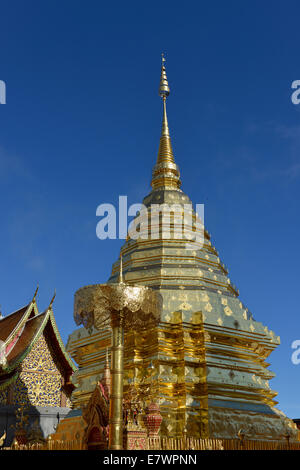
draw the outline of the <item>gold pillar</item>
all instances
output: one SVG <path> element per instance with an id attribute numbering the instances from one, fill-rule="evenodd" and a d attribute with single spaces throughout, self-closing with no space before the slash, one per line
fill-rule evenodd
<path id="1" fill-rule="evenodd" d="M 93 326 L 99 330 L 110 326 L 112 330 L 111 365 L 111 385 L 109 417 L 109 448 L 113 450 L 123 449 L 123 393 L 124 331 L 132 330 L 136 331 L 158 325 L 162 306 L 162 296 L 146 286 L 135 286 L 126 284 L 122 280 L 122 269 L 119 284 L 100 284 L 83 287 L 75 293 L 74 306 L 74 317 L 77 324 L 83 323 L 86 328 Z"/>
<path id="2" fill-rule="evenodd" d="M 112 332 L 111 363 L 111 384 L 110 397 L 109 420 L 109 449 L 115 450 L 119 450 L 123 448 L 123 381 L 124 369 L 123 365 L 124 357 L 124 332 L 123 311 L 113 313 L 111 318 Z"/>

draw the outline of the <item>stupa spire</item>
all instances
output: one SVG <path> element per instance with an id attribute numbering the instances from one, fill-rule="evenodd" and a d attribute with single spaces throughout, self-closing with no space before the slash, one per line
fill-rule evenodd
<path id="1" fill-rule="evenodd" d="M 152 185 L 153 189 L 179 189 L 181 184 L 179 176 L 179 169 L 175 163 L 169 130 L 168 123 L 166 105 L 166 101 L 169 94 L 170 90 L 166 73 L 165 63 L 166 59 L 162 53 L 161 75 L 159 89 L 159 94 L 163 101 L 163 114 L 162 127 L 158 155 L 156 164 L 153 170 Z"/>
<path id="2" fill-rule="evenodd" d="M 123 280 L 123 266 L 122 251 L 120 254 L 120 259 L 119 274 L 119 283 L 121 283 L 121 285 L 124 281 Z"/>

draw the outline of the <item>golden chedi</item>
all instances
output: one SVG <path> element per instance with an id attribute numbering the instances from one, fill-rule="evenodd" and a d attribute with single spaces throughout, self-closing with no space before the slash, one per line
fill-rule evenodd
<path id="1" fill-rule="evenodd" d="M 196 236 L 187 243 L 187 239 L 177 235 L 183 223 L 183 207 L 191 204 L 189 197 L 182 191 L 179 170 L 174 158 L 167 117 L 166 102 L 170 91 L 163 59 L 159 92 L 163 102 L 163 121 L 158 154 L 152 177 L 152 189 L 142 202 L 148 210 L 153 205 L 166 205 L 173 206 L 170 235 L 166 234 L 162 228 L 162 217 L 157 218 L 156 237 L 151 236 L 151 224 L 142 223 L 149 220 L 149 214 L 144 212 L 137 216 L 140 236 L 135 239 L 128 237 L 122 248 L 124 281 L 129 284 L 147 286 L 158 291 L 162 295 L 163 303 L 160 324 L 142 332 L 129 331 L 125 333 L 124 362 L 124 397 L 135 387 L 146 407 L 153 401 L 159 404 L 163 419 L 160 430 L 161 436 L 182 437 L 184 432 L 195 438 L 236 438 L 241 429 L 248 439 L 281 439 L 289 433 L 295 439 L 297 433 L 294 423 L 276 408 L 276 393 L 270 389 L 269 381 L 274 375 L 268 368 L 267 358 L 280 342 L 278 335 L 256 320 L 239 298 L 239 293 L 228 277 L 228 272 L 211 240 L 210 234 L 204 229 L 202 238 Z M 77 388 L 73 393 L 74 406 L 84 406 L 92 392 L 103 370 L 105 358 L 105 348 L 110 346 L 111 338 L 110 328 L 98 330 L 81 328 L 70 335 L 68 349 L 80 367 L 76 374 Z M 119 275 L 120 259 L 114 263 L 109 283 L 115 283 Z M 193 236 L 202 226 L 196 224 L 198 217 L 193 210 L 190 231 Z"/>

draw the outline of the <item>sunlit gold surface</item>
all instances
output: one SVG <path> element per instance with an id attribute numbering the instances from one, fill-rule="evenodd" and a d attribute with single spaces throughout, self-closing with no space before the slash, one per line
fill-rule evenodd
<path id="1" fill-rule="evenodd" d="M 111 322 L 111 314 L 114 312 L 123 312 L 123 326 L 126 330 L 132 328 L 136 329 L 141 328 L 150 321 L 154 324 L 159 322 L 159 318 L 161 307 L 161 301 L 160 297 L 148 287 L 142 286 L 133 286 L 121 282 L 116 284 L 100 284 L 83 287 L 75 293 L 74 304 L 74 318 L 77 325 L 83 324 L 87 328 L 93 325 L 98 329 L 108 327 Z"/>
<path id="2" fill-rule="evenodd" d="M 159 90 L 159 94 L 162 98 L 163 102 L 163 114 L 162 127 L 159 147 L 156 165 L 153 170 L 152 182 L 151 182 L 153 189 L 168 188 L 179 189 L 181 185 L 179 170 L 175 163 L 169 130 L 166 107 L 166 99 L 170 91 L 167 78 L 166 71 L 164 64 L 165 60 L 163 56 L 163 60 L 161 70 L 161 76 Z"/>
<path id="3" fill-rule="evenodd" d="M 122 315 L 115 314 L 112 318 L 112 336 L 111 359 L 111 390 L 110 399 L 109 422 L 110 429 L 109 438 L 109 448 L 115 450 L 122 449 L 123 441 L 123 386 L 124 364 L 123 366 L 124 358 L 124 329 Z"/>
<path id="4" fill-rule="evenodd" d="M 123 443 L 123 387 L 124 365 L 124 331 L 137 331 L 149 327 L 154 327 L 159 323 L 162 304 L 161 296 L 145 286 L 129 286 L 122 281 L 122 269 L 120 269 L 120 283 L 88 286 L 81 288 L 75 293 L 74 308 L 74 317 L 77 324 L 83 324 L 87 327 L 94 326 L 98 329 L 107 328 L 110 324 L 112 331 L 111 362 L 111 381 L 109 423 L 110 428 L 109 437 L 109 448 L 113 450 L 122 449 Z"/>
<path id="5" fill-rule="evenodd" d="M 243 423 L 253 438 L 264 439 L 281 439 L 285 430 L 296 436 L 296 426 L 276 409 L 276 393 L 270 389 L 269 381 L 276 375 L 268 369 L 269 363 L 265 361 L 280 342 L 279 336 L 254 318 L 248 309 L 239 298 L 239 292 L 228 277 L 228 270 L 221 261 L 217 250 L 212 244 L 210 234 L 204 229 L 204 243 L 192 242 L 186 250 L 186 240 L 173 237 L 163 237 L 161 233 L 157 239 L 142 239 L 132 240 L 128 237 L 122 248 L 125 280 L 128 284 L 147 286 L 157 290 L 164 300 L 159 324 L 137 331 L 127 328 L 124 340 L 124 398 L 129 400 L 133 388 L 141 401 L 147 401 L 146 390 L 150 399 L 154 398 L 159 405 L 163 420 L 159 435 L 164 438 L 181 439 L 186 432 L 195 439 L 229 437 L 235 439 Z M 163 119 L 158 156 L 152 175 L 152 191 L 142 200 L 147 209 L 153 204 L 191 204 L 190 199 L 180 188 L 179 170 L 174 160 L 166 111 L 166 99 L 170 92 L 163 60 L 159 93 L 163 101 Z M 74 394 L 78 403 L 84 402 L 98 373 L 96 357 L 101 357 L 97 347 L 104 348 L 107 335 L 102 343 L 97 332 L 92 332 L 91 336 L 84 338 L 89 350 L 82 353 L 79 377 L 82 382 Z M 76 356 L 85 346 L 75 331 L 70 342 L 70 350 Z M 109 284 L 117 283 L 120 259 L 113 264 Z"/>

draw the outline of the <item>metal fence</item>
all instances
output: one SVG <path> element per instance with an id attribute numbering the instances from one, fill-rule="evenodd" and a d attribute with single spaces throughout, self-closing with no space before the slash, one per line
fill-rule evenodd
<path id="1" fill-rule="evenodd" d="M 231 439 L 205 439 L 183 438 L 162 438 L 147 438 L 147 450 L 211 450 L 217 451 L 224 450 L 300 450 L 300 441 L 273 441 L 253 440 Z M 13 443 L 11 447 L 2 447 L 2 450 L 83 450 L 87 450 L 87 446 L 80 440 L 67 441 L 47 439 L 44 443 L 23 444 Z"/>

